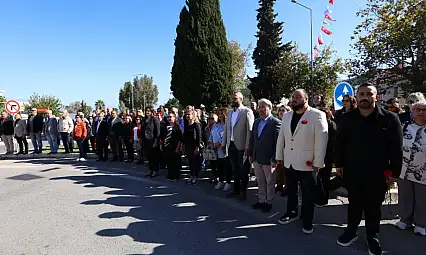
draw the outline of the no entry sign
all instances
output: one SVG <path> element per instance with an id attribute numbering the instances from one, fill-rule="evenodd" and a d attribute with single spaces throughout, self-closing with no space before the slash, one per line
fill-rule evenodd
<path id="1" fill-rule="evenodd" d="M 17 101 L 13 100 L 8 100 L 6 103 L 6 110 L 8 113 L 13 115 L 14 114 L 18 113 L 20 110 L 20 105 Z"/>

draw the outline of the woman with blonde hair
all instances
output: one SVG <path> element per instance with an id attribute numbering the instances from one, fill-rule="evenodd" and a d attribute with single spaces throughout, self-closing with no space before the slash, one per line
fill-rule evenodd
<path id="1" fill-rule="evenodd" d="M 185 116 L 187 121 L 185 125 L 184 136 L 185 151 L 188 158 L 190 171 L 190 177 L 186 183 L 194 185 L 198 183 L 198 174 L 201 169 L 201 160 L 202 138 L 201 125 L 197 120 L 195 111 L 192 109 L 187 109 Z"/>

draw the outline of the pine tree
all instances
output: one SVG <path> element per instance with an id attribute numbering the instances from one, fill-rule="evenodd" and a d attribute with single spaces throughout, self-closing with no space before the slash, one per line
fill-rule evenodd
<path id="1" fill-rule="evenodd" d="M 253 53 L 253 59 L 255 67 L 258 71 L 256 77 L 250 78 L 251 83 L 250 83 L 249 88 L 254 98 L 257 100 L 261 98 L 267 98 L 276 103 L 278 103 L 282 96 L 277 80 L 275 77 L 276 67 L 284 51 L 290 50 L 291 47 L 289 43 L 284 45 L 282 44 L 283 22 L 279 22 L 275 21 L 277 14 L 275 14 L 274 9 L 275 0 L 259 0 L 260 7 L 257 10 L 258 31 L 256 35 L 258 41 Z"/>
<path id="2" fill-rule="evenodd" d="M 175 98 L 184 105 L 196 105 L 203 104 L 209 107 L 225 105 L 229 102 L 232 91 L 232 87 L 231 80 L 232 76 L 231 61 L 231 56 L 227 41 L 225 28 L 221 16 L 219 0 L 187 0 L 186 5 L 182 10 L 180 14 L 180 21 L 176 29 L 177 36 L 175 42 L 175 50 L 174 63 L 172 69 L 171 89 Z"/>

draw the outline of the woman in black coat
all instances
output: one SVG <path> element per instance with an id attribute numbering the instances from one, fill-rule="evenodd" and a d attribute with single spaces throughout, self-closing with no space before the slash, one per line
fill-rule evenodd
<path id="1" fill-rule="evenodd" d="M 345 95 L 342 100 L 344 107 L 341 109 L 336 111 L 334 118 L 335 123 L 338 125 L 339 125 L 339 121 L 341 116 L 345 113 L 350 111 L 356 108 L 357 106 L 356 98 L 350 95 Z"/>
<path id="2" fill-rule="evenodd" d="M 167 179 L 173 181 L 179 179 L 182 164 L 181 159 L 181 155 L 180 151 L 183 140 L 183 133 L 182 129 L 174 112 L 169 112 L 167 117 L 168 123 L 162 126 L 161 138 L 162 142 L 161 148 L 163 153 L 164 159 L 167 165 L 168 172 Z"/>
<path id="3" fill-rule="evenodd" d="M 149 166 L 149 171 L 146 176 L 153 177 L 158 175 L 159 168 L 160 146 L 159 141 L 160 143 L 160 122 L 155 116 L 155 111 L 153 107 L 147 107 L 145 110 L 146 119 L 142 125 L 141 132 L 142 143 L 144 155 L 147 157 Z"/>
<path id="4" fill-rule="evenodd" d="M 328 126 L 328 140 L 325 158 L 324 160 L 325 164 L 325 168 L 321 169 L 318 174 L 317 183 L 317 187 L 318 189 L 315 204 L 320 207 L 327 205 L 329 197 L 331 173 L 332 173 L 332 168 L 334 161 L 334 152 L 335 138 L 337 127 L 336 123 L 332 119 L 332 115 L 331 110 L 327 107 L 323 107 L 319 109 L 323 111 L 327 114 L 326 115 Z"/>

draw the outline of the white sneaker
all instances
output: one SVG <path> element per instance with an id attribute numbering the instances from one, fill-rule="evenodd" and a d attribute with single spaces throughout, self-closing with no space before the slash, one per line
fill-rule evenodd
<path id="1" fill-rule="evenodd" d="M 224 185 L 224 183 L 220 182 L 219 181 L 215 187 L 216 191 L 217 190 L 223 189 Z"/>
<path id="2" fill-rule="evenodd" d="M 86 161 L 86 159 L 84 158 L 80 158 L 80 161 Z"/>
<path id="3" fill-rule="evenodd" d="M 76 161 L 80 161 L 80 158 L 77 158 Z"/>
<path id="4" fill-rule="evenodd" d="M 231 184 L 227 183 L 226 183 L 223 189 L 223 191 L 227 192 L 231 190 L 232 188 Z"/>
<path id="5" fill-rule="evenodd" d="M 409 226 L 409 225 L 401 221 L 398 221 L 395 225 L 398 229 L 402 230 L 406 230 Z"/>
<path id="6" fill-rule="evenodd" d="M 422 236 L 426 236 L 426 228 L 422 228 L 417 226 L 415 226 L 414 231 L 415 234 L 418 234 Z"/>

